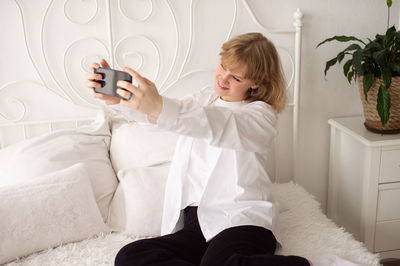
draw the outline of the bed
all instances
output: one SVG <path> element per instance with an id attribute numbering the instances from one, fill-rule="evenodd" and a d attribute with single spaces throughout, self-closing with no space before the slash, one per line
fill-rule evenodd
<path id="1" fill-rule="evenodd" d="M 213 68 L 218 62 L 218 50 L 223 41 L 240 32 L 259 31 L 274 41 L 281 56 L 291 100 L 286 109 L 280 116 L 279 128 L 281 132 L 274 145 L 275 160 L 270 162 L 269 173 L 272 179 L 275 196 L 281 204 L 281 225 L 283 246 L 277 253 L 303 256 L 315 261 L 325 254 L 332 254 L 361 265 L 379 265 L 379 255 L 368 252 L 364 245 L 325 216 L 315 198 L 296 183 L 298 142 L 301 53 L 301 34 L 303 26 L 303 15 L 299 9 L 293 13 L 293 26 L 282 29 L 269 28 L 263 24 L 252 4 L 245 0 L 223 1 L 138 1 L 133 9 L 131 2 L 117 1 L 52 1 L 47 5 L 32 8 L 29 3 L 15 0 L 5 7 L 19 19 L 28 60 L 38 80 L 13 80 L 0 87 L 0 260 L 7 265 L 113 265 L 114 257 L 121 247 L 135 240 L 160 235 L 160 228 L 164 185 L 177 136 L 172 133 L 156 131 L 140 123 L 124 121 L 111 110 L 91 97 L 90 92 L 83 87 L 83 78 L 90 62 L 105 57 L 115 69 L 128 64 L 154 81 L 163 95 L 178 98 L 188 93 L 212 88 Z M 210 10 L 217 13 L 223 9 L 229 16 L 223 21 L 204 20 L 205 14 L 211 17 Z M 41 23 L 30 29 L 32 13 L 26 12 L 30 7 L 43 15 Z M 64 31 L 66 38 L 59 38 L 60 27 Z M 27 38 L 36 31 L 37 39 Z M 163 30 L 157 30 L 162 25 Z"/>

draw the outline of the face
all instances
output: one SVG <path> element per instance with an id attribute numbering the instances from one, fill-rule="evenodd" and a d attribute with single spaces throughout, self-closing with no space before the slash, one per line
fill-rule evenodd
<path id="1" fill-rule="evenodd" d="M 220 96 L 222 100 L 231 102 L 236 101 L 243 101 L 245 94 L 249 89 L 258 87 L 250 80 L 244 78 L 245 71 L 245 67 L 239 69 L 232 72 L 228 69 L 221 63 L 216 69 L 216 73 L 214 89 L 216 93 Z"/>

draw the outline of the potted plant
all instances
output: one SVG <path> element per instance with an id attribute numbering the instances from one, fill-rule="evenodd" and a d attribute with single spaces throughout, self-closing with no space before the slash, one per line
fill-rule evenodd
<path id="1" fill-rule="evenodd" d="M 400 31 L 396 31 L 395 26 L 389 27 L 390 8 L 392 4 L 392 0 L 387 0 L 388 13 L 387 28 L 385 35 L 376 34 L 374 41 L 370 39 L 366 42 L 353 36 L 336 36 L 327 39 L 318 44 L 317 47 L 327 42 L 333 41 L 346 42 L 353 41 L 353 43 L 343 50 L 334 58 L 326 62 L 326 66 L 324 71 L 325 76 L 330 67 L 337 63 L 340 64 L 347 55 L 349 59 L 343 65 L 344 74 L 347 78 L 349 83 L 358 80 L 360 95 L 363 106 L 365 121 L 364 125 L 368 130 L 383 134 L 400 133 Z"/>

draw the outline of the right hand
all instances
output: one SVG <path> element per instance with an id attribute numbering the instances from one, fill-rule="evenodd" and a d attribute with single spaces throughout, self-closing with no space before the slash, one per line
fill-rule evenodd
<path id="1" fill-rule="evenodd" d="M 105 59 L 101 59 L 99 64 L 95 62 L 91 63 L 90 66 L 92 73 L 86 73 L 85 78 L 86 76 L 87 82 L 86 80 L 85 85 L 93 91 L 93 97 L 105 101 L 107 105 L 118 104 L 120 103 L 121 99 L 117 97 L 112 96 L 103 94 L 102 93 L 98 93 L 93 89 L 96 88 L 101 88 L 101 84 L 100 83 L 95 81 L 96 80 L 101 80 L 102 78 L 101 74 L 98 74 L 94 73 L 94 69 L 96 69 L 100 67 L 107 68 L 111 68 Z"/>

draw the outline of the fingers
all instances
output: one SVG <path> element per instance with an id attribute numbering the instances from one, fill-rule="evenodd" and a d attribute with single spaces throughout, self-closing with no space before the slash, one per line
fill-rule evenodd
<path id="1" fill-rule="evenodd" d="M 143 95 L 143 92 L 137 87 L 130 82 L 121 80 L 120 79 L 117 83 L 117 87 L 119 87 L 116 91 L 117 95 L 118 94 L 125 99 L 121 99 L 121 104 L 123 105 L 134 109 L 137 108 L 137 102 L 133 99 L 139 97 L 140 99 Z M 130 68 L 124 66 L 123 70 L 132 76 L 132 78 L 136 80 L 139 84 L 139 85 L 145 81 L 145 78 L 141 77 L 137 72 Z"/>
<path id="2" fill-rule="evenodd" d="M 122 97 L 127 100 L 134 97 L 133 95 L 131 97 L 131 94 L 133 94 L 132 92 L 124 90 L 125 89 L 119 89 L 119 87 L 116 91 L 116 93 Z"/>
<path id="3" fill-rule="evenodd" d="M 103 68 L 110 68 L 109 64 L 108 63 L 105 59 L 101 59 L 100 61 L 100 65 L 101 64 Z"/>
<path id="4" fill-rule="evenodd" d="M 102 85 L 98 82 L 94 82 L 97 80 L 102 80 L 102 75 L 100 74 L 95 74 L 93 70 L 102 67 L 108 67 L 109 69 L 109 66 L 106 60 L 105 59 L 101 59 L 100 62 L 100 64 L 96 62 L 92 62 L 90 65 L 90 67 L 92 71 L 92 73 L 86 73 L 85 76 L 88 81 L 86 82 L 85 83 L 86 86 L 90 88 L 101 88 Z"/>
<path id="5" fill-rule="evenodd" d="M 100 62 L 100 64 L 96 62 L 92 62 L 89 67 L 90 67 L 92 71 L 95 69 L 102 67 L 105 68 L 110 68 L 109 64 L 108 63 L 105 59 L 101 59 Z"/>
<path id="6" fill-rule="evenodd" d="M 102 84 L 96 81 L 98 81 L 103 79 L 103 75 L 94 73 L 94 69 L 100 68 L 101 67 L 106 68 L 110 68 L 110 67 L 106 60 L 101 58 L 100 63 L 94 62 L 90 64 L 90 67 L 92 71 L 92 73 L 86 73 L 85 76 L 87 80 L 85 84 L 88 88 L 92 89 L 93 95 L 93 97 L 104 101 L 107 105 L 116 104 L 120 103 L 120 99 L 118 97 L 114 97 L 110 95 L 99 93 L 94 90 L 97 88 L 101 88 Z"/>
<path id="7" fill-rule="evenodd" d="M 100 88 L 103 86 L 99 83 L 94 81 L 89 80 L 85 82 L 86 87 L 91 88 L 91 89 L 94 88 Z"/>
<path id="8" fill-rule="evenodd" d="M 108 104 L 115 104 L 120 102 L 120 99 L 112 96 L 96 92 L 93 88 L 93 97 L 104 101 Z"/>
<path id="9" fill-rule="evenodd" d="M 100 80 L 102 79 L 102 75 L 100 74 L 90 73 L 86 73 L 85 75 L 86 79 L 91 81 Z"/>
<path id="10" fill-rule="evenodd" d="M 147 87 L 149 86 L 147 85 L 154 85 L 153 83 L 146 78 L 140 75 L 139 73 L 128 67 L 124 67 L 123 70 L 124 71 L 131 75 L 133 79 L 134 79 L 138 82 L 139 86 L 134 86 L 131 82 L 123 81 L 121 80 L 117 82 L 117 86 L 121 88 L 123 88 L 131 92 L 137 97 L 142 97 L 144 93 L 143 89 Z"/>
<path id="11" fill-rule="evenodd" d="M 101 66 L 96 62 L 94 62 L 90 64 L 90 68 L 92 71 L 93 73 L 93 70 L 98 68 Z"/>
<path id="12" fill-rule="evenodd" d="M 128 91 L 133 93 L 136 96 L 142 96 L 142 91 L 137 87 L 131 83 L 127 81 L 121 80 L 120 79 L 117 83 L 117 87 L 120 88 L 122 88 Z M 117 88 L 117 94 L 119 90 Z"/>
<path id="13" fill-rule="evenodd" d="M 131 75 L 139 84 L 143 83 L 147 83 L 148 80 L 132 69 L 128 67 L 124 67 L 123 70 L 124 71 Z"/>

